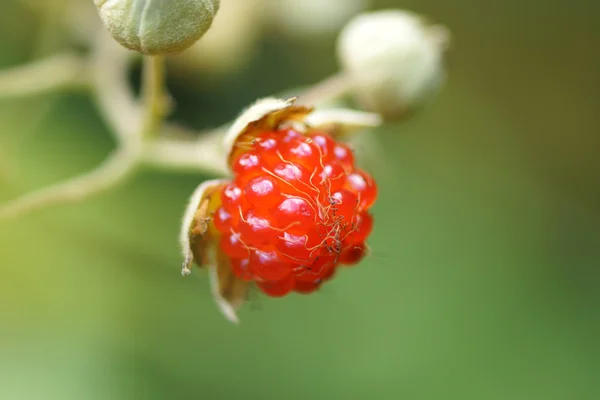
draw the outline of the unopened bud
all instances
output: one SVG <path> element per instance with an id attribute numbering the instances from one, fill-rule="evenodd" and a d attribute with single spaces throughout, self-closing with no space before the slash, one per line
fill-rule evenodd
<path id="1" fill-rule="evenodd" d="M 357 99 L 365 109 L 377 112 L 388 118 L 398 117 L 420 105 L 432 95 L 444 80 L 443 57 L 449 34 L 443 26 L 430 26 L 418 15 L 398 10 L 386 10 L 359 15 L 349 22 L 340 35 L 337 47 L 339 62 L 351 81 L 352 89 Z"/>
<path id="2" fill-rule="evenodd" d="M 144 54 L 153 55 L 173 53 L 186 49 L 198 40 L 210 27 L 219 7 L 219 0 L 94 0 L 104 25 L 115 39 L 124 46 L 130 49 L 138 51 Z"/>

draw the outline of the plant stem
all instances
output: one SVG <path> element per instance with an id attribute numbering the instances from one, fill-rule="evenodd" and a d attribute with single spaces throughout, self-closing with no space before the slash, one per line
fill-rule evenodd
<path id="1" fill-rule="evenodd" d="M 301 94 L 298 99 L 298 104 L 310 105 L 312 106 L 332 102 L 341 97 L 346 95 L 351 90 L 351 82 L 348 76 L 342 72 L 339 72 L 328 77 L 314 85 Z"/>
<path id="2" fill-rule="evenodd" d="M 128 52 L 121 47 L 107 34 L 100 31 L 95 39 L 90 57 L 91 71 L 91 81 L 93 89 L 93 97 L 100 114 L 106 122 L 109 129 L 117 141 L 119 146 L 125 144 L 135 146 L 139 140 L 135 135 L 143 115 L 142 111 L 136 100 L 127 78 L 127 70 L 134 53 Z"/>
<path id="3" fill-rule="evenodd" d="M 90 83 L 85 74 L 86 68 L 86 63 L 79 56 L 69 53 L 52 56 L 42 60 L 34 61 L 28 64 L 0 71 L 0 98 L 17 97 L 21 97 L 44 94 L 64 89 L 84 87 Z"/>
<path id="4" fill-rule="evenodd" d="M 60 204 L 74 203 L 111 189 L 124 182 L 135 170 L 139 156 L 131 153 L 129 148 L 118 148 L 99 166 L 89 172 L 25 195 L 0 207 L 0 220 L 8 218 L 14 218 L 38 209 Z"/>
<path id="5" fill-rule="evenodd" d="M 195 140 L 186 140 L 171 138 L 157 138 L 146 142 L 143 154 L 143 162 L 148 166 L 162 170 L 197 172 L 216 174 L 220 176 L 227 176 L 229 173 L 229 169 L 226 163 L 226 155 L 223 148 L 223 141 L 224 131 L 220 129 L 212 131 L 208 131 Z"/>
<path id="6" fill-rule="evenodd" d="M 141 130 L 141 134 L 143 138 L 153 137 L 157 134 L 167 113 L 166 71 L 165 60 L 165 56 L 146 56 L 143 60 L 142 95 L 142 100 L 145 112 L 144 119 Z"/>

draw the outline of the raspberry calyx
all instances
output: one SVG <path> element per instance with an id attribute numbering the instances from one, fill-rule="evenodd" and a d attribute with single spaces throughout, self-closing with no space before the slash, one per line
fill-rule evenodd
<path id="1" fill-rule="evenodd" d="M 377 198 L 377 187 L 371 175 L 355 167 L 354 154 L 347 145 L 335 140 L 346 137 L 356 130 L 379 126 L 382 122 L 380 115 L 345 109 L 315 110 L 311 107 L 296 104 L 296 99 L 263 98 L 246 108 L 230 126 L 224 138 L 225 159 L 234 178 L 202 182 L 193 192 L 183 217 L 180 234 L 180 242 L 184 259 L 182 274 L 189 275 L 191 263 L 207 268 L 213 298 L 224 316 L 231 322 L 238 323 L 237 310 L 246 301 L 250 289 L 255 286 L 270 297 L 282 297 L 293 291 L 305 294 L 313 292 L 335 275 L 339 265 L 354 265 L 363 258 L 368 248 L 366 243 L 374 224 L 369 210 Z"/>

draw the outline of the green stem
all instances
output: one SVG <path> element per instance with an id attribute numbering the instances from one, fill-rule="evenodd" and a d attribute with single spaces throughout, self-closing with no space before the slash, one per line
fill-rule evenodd
<path id="1" fill-rule="evenodd" d="M 138 164 L 139 154 L 135 153 L 136 149 L 123 147 L 116 150 L 99 166 L 89 172 L 30 193 L 0 206 L 0 220 L 17 217 L 39 209 L 56 205 L 78 202 L 113 188 L 119 184 L 125 182 L 126 178 L 133 174 Z"/>
<path id="2" fill-rule="evenodd" d="M 194 140 L 185 140 L 174 138 L 155 138 L 145 143 L 143 154 L 143 162 L 147 165 L 154 168 L 162 170 L 170 170 L 180 172 L 189 171 L 209 173 L 215 174 L 221 176 L 225 176 L 229 175 L 229 169 L 226 163 L 226 154 L 222 146 L 224 132 L 221 128 L 216 130 L 207 132 Z"/>
<path id="3" fill-rule="evenodd" d="M 348 94 L 351 89 L 351 82 L 348 76 L 342 72 L 339 72 L 328 77 L 309 88 L 298 97 L 298 104 L 313 106 L 333 102 Z"/>
<path id="4" fill-rule="evenodd" d="M 162 125 L 164 119 L 167 113 L 167 104 L 168 98 L 166 88 L 166 69 L 164 56 L 146 56 L 143 60 L 142 95 L 142 100 L 145 112 L 144 119 L 141 130 L 142 137 L 146 138 L 156 136 Z"/>
<path id="5" fill-rule="evenodd" d="M 78 56 L 70 53 L 59 54 L 16 67 L 0 71 L 0 98 L 15 98 L 36 95 L 40 95 L 65 89 L 81 88 L 89 85 L 89 81 L 86 76 L 87 68 L 86 62 Z"/>
<path id="6" fill-rule="evenodd" d="M 132 89 L 129 84 L 127 77 L 128 67 L 136 53 L 128 52 L 121 47 L 107 34 L 100 32 L 95 39 L 89 61 L 91 73 L 90 80 L 93 88 L 92 95 L 99 113 L 103 118 L 119 145 L 136 145 L 140 141 L 136 134 L 140 128 L 140 122 L 143 118 L 142 107 L 138 104 Z"/>

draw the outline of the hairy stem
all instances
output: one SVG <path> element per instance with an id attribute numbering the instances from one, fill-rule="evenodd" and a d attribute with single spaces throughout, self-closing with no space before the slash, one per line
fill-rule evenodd
<path id="1" fill-rule="evenodd" d="M 145 115 L 144 123 L 141 129 L 141 133 L 144 138 L 156 136 L 167 113 L 167 105 L 168 99 L 166 89 L 166 69 L 164 56 L 145 56 L 143 62 L 142 92 Z"/>
<path id="2" fill-rule="evenodd" d="M 53 185 L 23 196 L 0 207 L 0 219 L 15 217 L 54 205 L 77 202 L 110 189 L 122 182 L 133 173 L 137 164 L 138 157 L 133 149 L 123 147 L 118 149 L 113 153 L 99 166 L 87 174 L 83 174 L 66 181 Z"/>
<path id="3" fill-rule="evenodd" d="M 0 98 L 13 98 L 44 94 L 61 90 L 70 89 L 78 89 L 83 88 L 89 85 L 86 72 L 87 66 L 85 60 L 75 54 L 68 53 L 56 55 L 20 66 L 8 69 L 0 72 Z"/>
<path id="4" fill-rule="evenodd" d="M 152 167 L 163 170 L 184 171 L 196 172 L 200 171 L 224 176 L 229 174 L 229 170 L 226 164 L 226 157 L 222 142 L 224 131 L 221 129 L 205 132 L 199 139 L 193 140 L 187 140 L 171 138 L 158 138 L 147 142 L 143 153 L 144 163 Z"/>
<path id="5" fill-rule="evenodd" d="M 309 105 L 316 105 L 328 103 L 346 95 L 351 89 L 351 82 L 348 76 L 342 72 L 339 72 L 328 77 L 312 86 L 299 96 L 298 100 L 298 104 Z"/>
<path id="6" fill-rule="evenodd" d="M 109 128 L 119 143 L 127 143 L 140 140 L 136 136 L 142 116 L 142 111 L 127 80 L 127 73 L 132 53 L 125 50 L 113 41 L 108 34 L 101 32 L 95 42 L 93 51 L 91 55 L 91 76 L 94 99 L 99 112 L 106 122 Z"/>
<path id="7" fill-rule="evenodd" d="M 159 129 L 163 121 L 164 77 L 164 60 L 154 58 L 145 60 L 149 65 L 145 73 L 142 90 L 144 94 L 143 110 L 139 107 L 127 81 L 128 53 L 107 39 L 107 36 L 102 36 L 96 43 L 91 58 L 91 71 L 95 100 L 102 115 L 117 138 L 117 149 L 97 168 L 88 173 L 25 195 L 0 207 L 0 219 L 17 216 L 43 208 L 55 205 L 77 202 L 115 187 L 133 174 L 144 158 L 143 153 L 146 144 L 145 135 L 152 134 Z"/>

